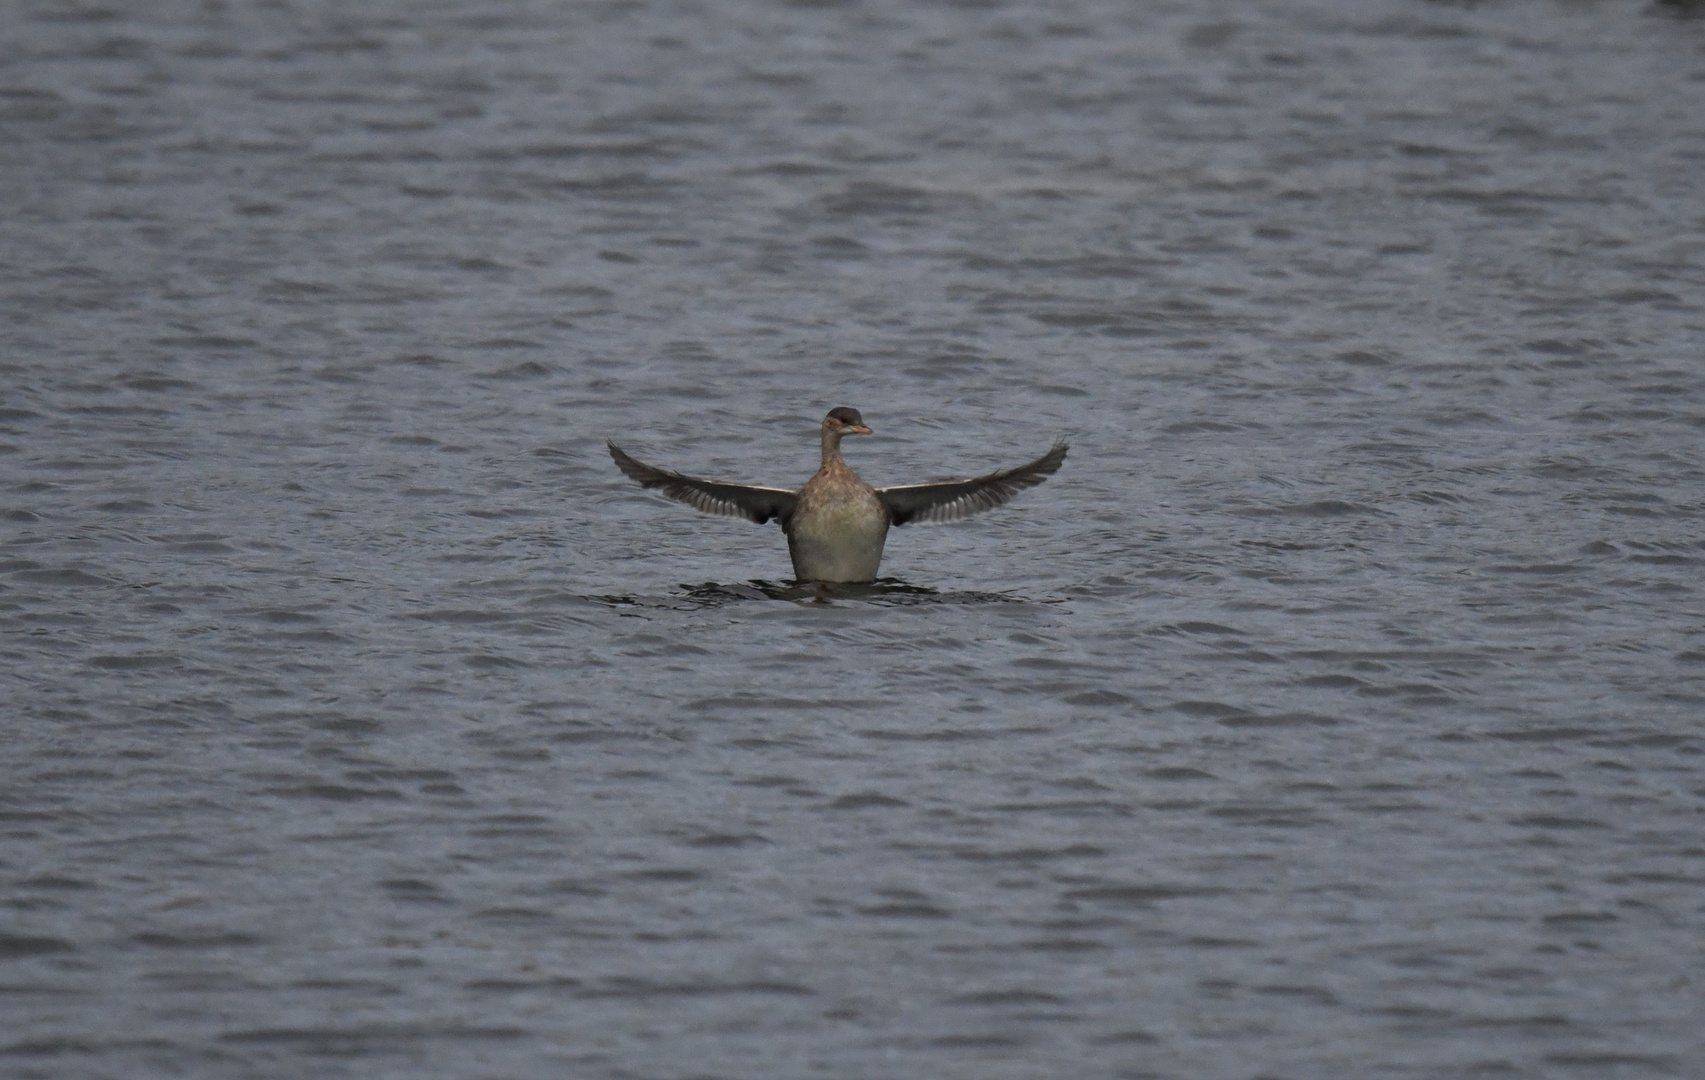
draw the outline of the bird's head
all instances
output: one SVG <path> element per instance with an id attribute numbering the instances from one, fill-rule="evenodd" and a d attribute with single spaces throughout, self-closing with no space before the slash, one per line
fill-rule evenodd
<path id="1" fill-rule="evenodd" d="M 825 432 L 839 435 L 856 434 L 871 434 L 872 430 L 864 425 L 861 415 L 858 410 L 847 407 L 838 407 L 829 411 L 823 422 Z"/>

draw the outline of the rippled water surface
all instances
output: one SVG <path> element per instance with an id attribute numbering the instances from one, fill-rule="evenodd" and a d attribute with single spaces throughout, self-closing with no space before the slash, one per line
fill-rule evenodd
<path id="1" fill-rule="evenodd" d="M 0 1075 L 23 1077 L 1148 1078 L 1687 1078 L 1705 1071 L 1705 22 L 1665 4 L 1392 0 L 824 2 L 21 2 L 0 6 L 0 732 Z M 781 533 L 669 504 L 618 475 L 603 442 L 696 474 L 791 487 L 815 468 L 815 422 L 844 403 L 877 429 L 848 458 L 878 485 L 984 472 L 1072 442 L 1060 474 L 989 515 L 891 534 L 882 587 L 823 596 L 793 588 Z"/>

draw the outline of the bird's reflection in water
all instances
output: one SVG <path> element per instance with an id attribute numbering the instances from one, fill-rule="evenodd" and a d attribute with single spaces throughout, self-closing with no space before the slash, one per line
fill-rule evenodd
<path id="1" fill-rule="evenodd" d="M 1031 603 L 1036 601 L 1010 593 L 977 591 L 946 592 L 892 578 L 863 583 L 835 583 L 804 581 L 778 582 L 756 579 L 741 583 L 722 583 L 682 584 L 680 594 L 663 597 L 633 596 L 605 596 L 597 598 L 610 605 L 678 609 L 708 608 L 749 601 L 780 600 L 798 603 L 830 605 L 839 602 L 858 602 L 892 606 L 916 606 L 930 604 L 950 604 Z"/>

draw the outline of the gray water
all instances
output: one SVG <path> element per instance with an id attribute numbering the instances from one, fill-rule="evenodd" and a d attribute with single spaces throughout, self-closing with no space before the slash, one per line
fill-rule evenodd
<path id="1" fill-rule="evenodd" d="M 1144 1078 L 1690 1078 L 1705 1070 L 1705 21 L 1639 2 L 1353 0 L 981 2 L 21 2 L 0 6 L 0 677 L 0 1073 L 8 1077 Z M 879 591 L 796 598 L 780 531 L 696 514 L 625 482 L 604 453 L 611 436 L 641 459 L 702 475 L 791 487 L 815 468 L 815 423 L 833 405 L 859 407 L 877 435 L 848 444 L 851 463 L 878 485 L 987 472 L 1072 441 L 1063 471 L 1007 507 L 957 525 L 896 530 Z"/>

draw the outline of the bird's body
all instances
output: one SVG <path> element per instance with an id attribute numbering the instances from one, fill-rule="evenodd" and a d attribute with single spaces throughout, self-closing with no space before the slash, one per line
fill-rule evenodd
<path id="1" fill-rule="evenodd" d="M 874 489 L 855 474 L 836 453 L 799 491 L 795 512 L 783 525 L 797 579 L 836 582 L 860 582 L 873 580 L 879 567 L 891 518 Z"/>
<path id="2" fill-rule="evenodd" d="M 778 518 L 786 535 L 796 577 L 804 582 L 868 582 L 876 577 L 890 525 L 951 520 L 1003 504 L 1019 491 L 1040 483 L 1058 469 L 1068 450 L 1063 442 L 1032 463 L 974 479 L 875 489 L 860 478 L 844 461 L 839 442 L 846 434 L 870 434 L 857 410 L 842 407 L 829 411 L 822 424 L 822 467 L 797 491 L 709 481 L 659 469 L 635 460 L 610 443 L 611 456 L 622 472 L 642 485 L 705 512 L 746 517 L 759 523 Z"/>

